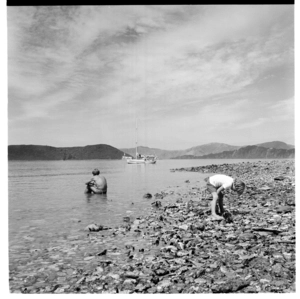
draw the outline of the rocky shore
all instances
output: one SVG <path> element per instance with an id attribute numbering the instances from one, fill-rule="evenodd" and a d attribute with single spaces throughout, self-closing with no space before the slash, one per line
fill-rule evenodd
<path id="1" fill-rule="evenodd" d="M 183 182 L 181 186 L 169 188 L 149 198 L 149 215 L 133 217 L 124 217 L 124 225 L 114 228 L 107 228 L 97 224 L 92 224 L 86 228 L 86 241 L 82 244 L 71 240 L 72 246 L 67 254 L 68 259 L 59 258 L 63 251 L 56 250 L 57 262 L 45 262 L 45 267 L 37 270 L 35 274 L 18 276 L 18 269 L 10 269 L 10 292 L 35 293 L 195 293 L 264 293 L 268 292 L 285 293 L 295 292 L 295 171 L 294 160 L 278 160 L 216 165 L 176 169 L 170 171 L 192 171 L 204 173 L 221 173 L 241 178 L 248 187 L 239 199 L 235 193 L 226 192 L 224 199 L 225 208 L 232 214 L 232 219 L 217 221 L 209 221 L 211 197 L 202 186 L 193 185 L 188 181 Z M 82 262 L 82 267 L 70 268 L 70 260 L 81 247 L 85 247 L 85 256 Z M 43 259 L 46 253 L 33 252 L 38 258 Z M 55 280 L 49 273 L 56 273 Z"/>

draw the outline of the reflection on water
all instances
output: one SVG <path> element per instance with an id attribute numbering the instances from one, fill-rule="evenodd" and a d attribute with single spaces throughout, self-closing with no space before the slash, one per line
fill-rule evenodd
<path id="1" fill-rule="evenodd" d="M 106 194 L 97 194 L 85 193 L 86 199 L 87 197 L 87 202 L 90 203 L 92 199 L 94 201 L 101 200 L 101 203 L 105 204 L 106 202 L 106 205 L 108 200 L 108 195 Z"/>

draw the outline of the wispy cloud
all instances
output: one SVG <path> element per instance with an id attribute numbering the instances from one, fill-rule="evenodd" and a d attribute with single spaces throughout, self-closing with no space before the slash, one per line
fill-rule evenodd
<path id="1" fill-rule="evenodd" d="M 223 129 L 239 123 L 241 129 L 261 127 L 272 119 L 271 111 L 285 99 L 293 97 L 293 73 L 285 70 L 293 68 L 294 59 L 293 20 L 293 6 L 258 6 L 180 6 L 99 6 L 49 7 L 8 7 L 8 61 L 10 140 L 15 143 L 25 142 L 24 138 L 36 133 L 30 143 L 46 143 L 47 139 L 43 133 L 46 125 L 41 125 L 40 130 L 23 125 L 34 120 L 41 123 L 47 118 L 47 125 L 60 126 L 60 132 L 70 130 L 65 124 L 66 118 L 72 123 L 78 121 L 91 124 L 91 135 L 82 137 L 82 144 L 91 143 L 97 129 L 92 127 L 101 115 L 102 126 L 105 120 L 106 132 L 102 132 L 97 142 L 109 140 L 115 146 L 130 146 L 125 137 L 112 139 L 110 133 L 114 130 L 116 136 L 124 135 L 124 125 L 127 131 L 136 117 L 141 117 L 141 126 L 173 138 L 176 130 L 185 136 L 185 142 L 199 144 L 189 129 L 199 127 L 201 121 L 217 137 L 221 125 Z M 280 120 L 289 119 L 290 111 L 283 110 Z M 261 112 L 262 102 L 270 108 Z M 239 143 L 237 136 L 227 142 Z M 78 135 L 84 133 L 77 124 Z M 166 125 L 160 128 L 162 116 Z M 165 142 L 164 147 L 169 147 L 171 140 Z M 59 136 L 56 143 L 61 144 Z M 66 143 L 73 144 L 71 139 Z"/>

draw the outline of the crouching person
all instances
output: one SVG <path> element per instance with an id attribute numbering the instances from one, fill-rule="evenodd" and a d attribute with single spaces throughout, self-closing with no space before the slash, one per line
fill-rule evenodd
<path id="1" fill-rule="evenodd" d="M 107 192 L 107 182 L 105 177 L 101 175 L 100 176 L 100 172 L 98 169 L 94 169 L 92 173 L 93 175 L 93 176 L 90 181 L 87 182 L 86 185 L 85 193 L 98 194 L 106 194 Z"/>
<path id="2" fill-rule="evenodd" d="M 211 203 L 211 214 L 212 220 L 221 220 L 224 218 L 221 216 L 217 215 L 216 211 L 217 205 L 218 203 L 220 215 L 221 214 L 222 216 L 224 212 L 223 202 L 224 192 L 226 189 L 230 189 L 237 192 L 239 196 L 240 195 L 244 192 L 245 188 L 245 183 L 238 179 L 235 179 L 229 176 L 220 174 L 217 174 L 212 176 L 208 178 L 207 183 L 207 188 L 211 193 L 213 197 L 213 199 Z"/>

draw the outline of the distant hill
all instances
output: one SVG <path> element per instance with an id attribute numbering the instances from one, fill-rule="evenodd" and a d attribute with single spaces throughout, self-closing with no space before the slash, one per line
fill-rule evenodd
<path id="1" fill-rule="evenodd" d="M 283 149 L 292 149 L 296 147 L 294 145 L 290 145 L 280 141 L 272 141 L 274 142 L 269 142 L 258 144 L 256 144 L 256 146 L 268 148 Z"/>
<path id="2" fill-rule="evenodd" d="M 211 154 L 200 156 L 178 156 L 173 159 L 278 159 L 295 158 L 295 149 L 280 149 L 270 148 L 255 146 L 246 146 L 233 151 L 224 151 L 220 153 Z"/>
<path id="3" fill-rule="evenodd" d="M 222 143 L 211 143 L 193 147 L 185 150 L 165 150 L 141 146 L 137 147 L 140 154 L 154 154 L 160 159 L 197 159 L 216 158 L 220 159 L 225 158 L 263 158 L 267 156 L 270 158 L 288 158 L 295 155 L 294 146 L 278 141 L 261 143 L 260 145 L 244 146 L 245 147 L 234 146 Z M 82 147 L 56 147 L 37 145 L 12 145 L 8 146 L 8 160 L 75 160 L 98 159 L 121 159 L 124 153 L 130 156 L 135 156 L 135 148 L 130 148 L 118 149 L 109 145 L 103 144 L 96 145 L 90 145 Z"/>
<path id="4" fill-rule="evenodd" d="M 8 146 L 8 160 L 73 160 L 77 160 L 100 159 L 121 159 L 124 153 L 118 149 L 106 144 L 99 144 L 97 145 L 90 145 L 82 147 L 56 147 L 37 145 L 12 145 Z"/>
<path id="5" fill-rule="evenodd" d="M 208 143 L 210 144 L 206 144 L 190 148 L 184 151 L 184 154 L 187 155 L 192 155 L 196 156 L 210 154 L 219 153 L 225 151 L 229 151 L 238 149 L 241 146 L 234 146 L 222 143 Z"/>
<path id="6" fill-rule="evenodd" d="M 138 153 L 142 155 L 148 154 L 151 155 L 155 154 L 159 159 L 169 159 L 178 155 L 180 155 L 184 152 L 181 150 L 177 150 L 171 151 L 173 150 L 163 150 L 155 148 L 151 148 L 142 146 L 138 146 Z M 135 157 L 136 151 L 136 149 L 134 148 L 122 148 L 121 151 Z"/>
<path id="7" fill-rule="evenodd" d="M 240 148 L 239 146 L 234 146 L 226 144 L 220 143 L 208 143 L 210 144 L 206 144 L 186 149 L 187 150 L 165 150 L 154 148 L 152 148 L 141 146 L 138 147 L 138 153 L 143 154 L 141 155 L 148 154 L 154 154 L 160 159 L 170 159 L 179 156 L 187 155 L 194 156 L 204 155 L 214 153 L 218 153 L 224 151 L 234 150 Z M 130 155 L 135 156 L 135 148 L 124 148 L 120 150 Z"/>

